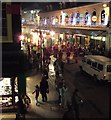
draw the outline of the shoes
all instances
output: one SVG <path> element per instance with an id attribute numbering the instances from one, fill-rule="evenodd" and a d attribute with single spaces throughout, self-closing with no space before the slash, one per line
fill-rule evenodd
<path id="1" fill-rule="evenodd" d="M 36 106 L 40 106 L 40 103 L 36 103 Z"/>

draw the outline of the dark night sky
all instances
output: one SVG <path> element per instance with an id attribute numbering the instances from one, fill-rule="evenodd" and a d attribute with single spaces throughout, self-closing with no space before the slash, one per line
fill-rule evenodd
<path id="1" fill-rule="evenodd" d="M 59 9 L 59 2 L 22 2 L 21 5 L 22 3 L 22 8 L 25 10 L 37 9 L 46 10 L 46 5 L 50 5 L 50 3 L 53 7 L 53 10 L 55 10 Z M 93 4 L 95 2 L 88 2 L 90 3 L 84 2 L 79 2 L 73 3 L 75 2 L 69 3 L 71 2 L 66 2 L 66 8 L 76 7 L 90 4 Z M 96 1 L 96 3 L 97 3 L 97 2 Z"/>

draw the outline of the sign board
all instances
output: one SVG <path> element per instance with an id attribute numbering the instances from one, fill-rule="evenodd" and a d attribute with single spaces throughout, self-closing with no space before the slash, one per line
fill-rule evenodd
<path id="1" fill-rule="evenodd" d="M 95 16 L 93 16 L 92 19 L 93 22 L 96 22 L 97 21 L 97 17 Z"/>

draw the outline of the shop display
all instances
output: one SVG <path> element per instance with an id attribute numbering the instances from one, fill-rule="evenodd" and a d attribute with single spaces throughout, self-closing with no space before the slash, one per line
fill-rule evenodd
<path id="1" fill-rule="evenodd" d="M 3 106 L 1 107 L 6 106 L 4 107 L 12 105 L 12 91 L 11 78 L 0 78 L 0 106 Z M 18 84 L 17 79 L 15 79 L 14 88 L 15 89 L 15 93 L 18 93 Z M 18 96 L 15 96 L 15 102 L 19 101 L 18 100 Z"/>
<path id="2" fill-rule="evenodd" d="M 7 95 L 12 94 L 12 90 L 10 89 L 12 89 L 11 84 L 11 78 L 1 78 L 0 81 L 0 95 Z"/>

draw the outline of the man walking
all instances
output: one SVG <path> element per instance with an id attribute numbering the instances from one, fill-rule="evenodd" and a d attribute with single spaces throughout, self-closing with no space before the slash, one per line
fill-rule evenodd
<path id="1" fill-rule="evenodd" d="M 72 100 L 72 108 L 75 112 L 75 114 L 76 120 L 79 120 L 79 110 L 78 97 L 79 99 L 78 93 L 78 89 L 75 89 L 74 93 L 73 91 Z"/>
<path id="2" fill-rule="evenodd" d="M 40 84 L 40 91 L 42 96 L 42 100 L 43 102 L 47 101 L 47 94 L 49 91 L 49 87 L 48 82 L 44 76 L 43 76 L 41 81 Z"/>

